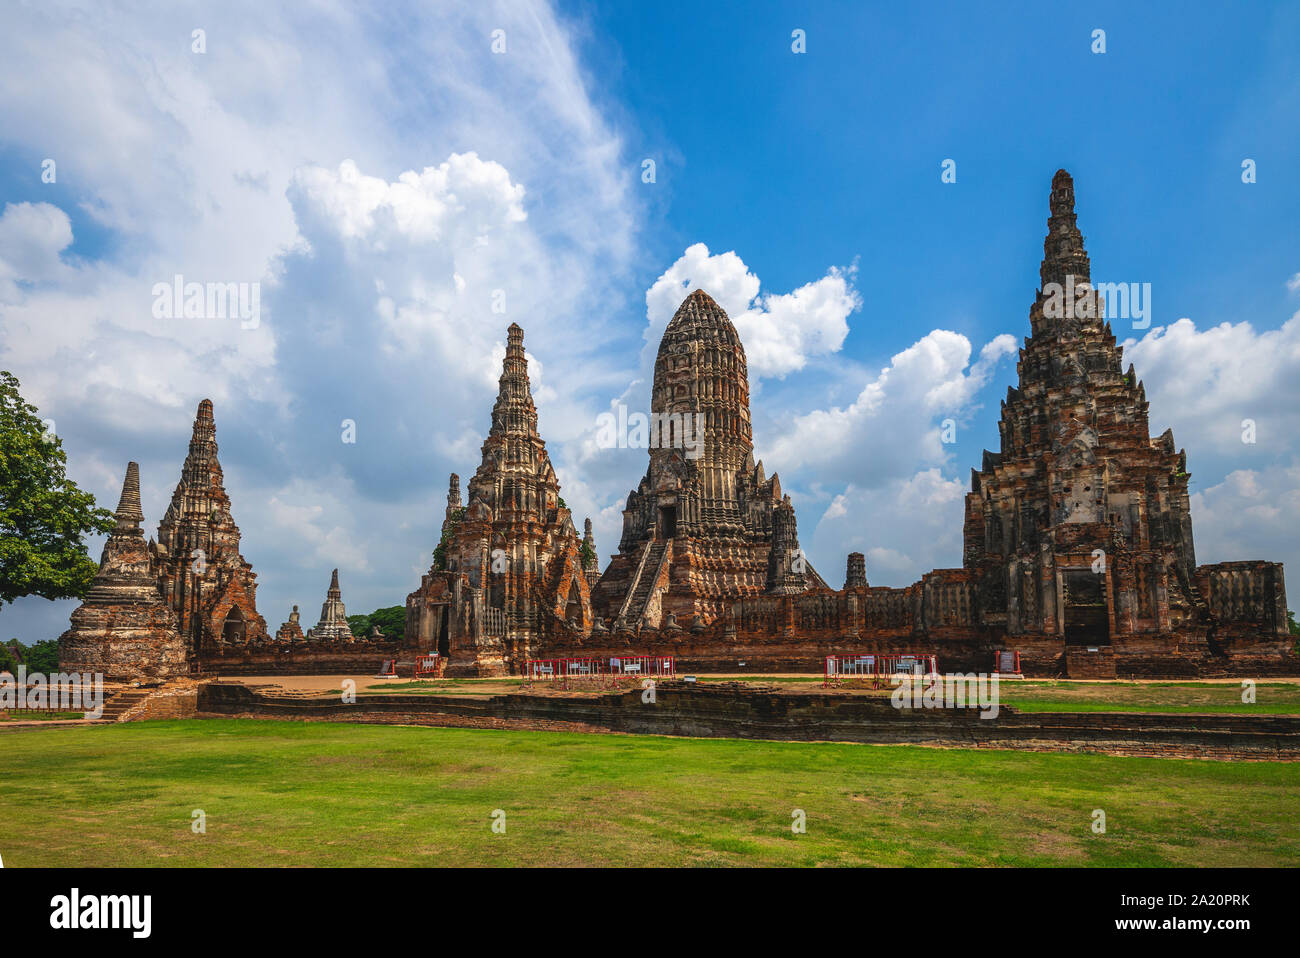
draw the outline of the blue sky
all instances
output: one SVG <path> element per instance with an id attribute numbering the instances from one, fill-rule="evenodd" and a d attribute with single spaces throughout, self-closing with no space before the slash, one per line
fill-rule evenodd
<path id="1" fill-rule="evenodd" d="M 616 548 L 622 498 L 644 472 L 644 452 L 596 449 L 597 415 L 617 401 L 642 409 L 657 335 L 688 288 L 704 285 L 733 314 L 749 352 L 757 450 L 795 499 L 802 542 L 827 580 L 841 582 L 846 551 L 864 550 L 872 584 L 905 585 L 930 568 L 959 565 L 961 500 L 981 447 L 997 448 L 996 419 L 1035 290 L 1052 173 L 1072 172 L 1095 279 L 1152 284 L 1152 328 L 1114 327 L 1147 387 L 1154 435 L 1170 426 L 1189 455 L 1198 560 L 1300 559 L 1291 534 L 1300 515 L 1300 232 L 1300 63 L 1292 52 L 1300 11 L 1288 4 L 1019 5 L 991 11 L 971 5 L 499 3 L 389 5 L 381 15 L 303 4 L 285 12 L 251 4 L 178 4 L 148 15 L 67 2 L 12 10 L 0 47 L 0 355 L 63 436 L 73 477 L 111 506 L 127 460 L 140 460 L 148 525 L 156 524 L 177 477 L 197 401 L 214 399 L 222 458 L 246 555 L 260 574 L 259 608 L 273 629 L 296 603 L 311 620 L 336 565 L 352 612 L 401 603 L 430 561 L 450 470 L 467 477 L 477 465 L 509 321 L 525 326 L 542 429 L 570 507 L 593 518 L 602 561 Z M 201 282 L 261 282 L 263 314 L 257 330 L 221 320 L 159 320 L 150 313 L 151 286 L 178 273 Z M 30 599 L 0 611 L 0 632 L 28 641 L 57 636 L 73 606 Z M 959 422 L 955 445 L 937 442 L 943 418 Z M 1258 442 L 1240 442 L 1241 419 L 1258 421 Z M 57 160 L 57 182 L 41 182 L 42 159 Z M 342 420 L 357 422 L 357 443 L 340 442 Z M 940 182 L 943 160 L 956 161 L 957 183 Z M 1243 159 L 1256 161 L 1257 183 L 1241 182 Z M 792 30 L 805 30 L 807 53 L 791 52 Z M 1091 52 L 1093 30 L 1105 29 L 1106 53 Z M 641 182 L 644 159 L 655 160 L 655 183 Z M 504 30 L 505 52 L 491 52 L 493 30 Z M 494 290 L 505 290 L 505 313 L 490 308 Z M 193 29 L 205 30 L 205 52 L 192 50 Z"/>

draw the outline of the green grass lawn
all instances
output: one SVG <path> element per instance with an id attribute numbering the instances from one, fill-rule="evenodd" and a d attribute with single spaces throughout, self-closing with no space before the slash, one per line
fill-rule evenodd
<path id="1" fill-rule="evenodd" d="M 1241 683 L 1163 682 L 1159 683 L 1039 681 L 1000 682 L 1000 700 L 1025 712 L 1064 711 L 1106 711 L 1129 712 L 1271 714 L 1300 714 L 1300 684 L 1284 682 L 1256 682 L 1254 704 L 1243 703 Z"/>
<path id="2" fill-rule="evenodd" d="M 0 710 L 0 721 L 38 721 L 45 720 L 50 721 L 59 720 L 80 719 L 84 717 L 84 712 L 47 712 L 23 709 L 21 710 Z"/>
<path id="3" fill-rule="evenodd" d="M 1300 763 L 1228 763 L 1065 754 L 382 726 L 238 720 L 194 720 L 10 731 L 3 736 L 4 778 L 0 794 L 0 849 L 5 865 L 1061 865 L 1300 865 Z M 791 833 L 793 809 L 806 812 L 807 833 Z M 1106 811 L 1107 834 L 1092 834 L 1092 812 Z M 191 814 L 206 812 L 206 835 L 191 832 Z M 506 811 L 506 834 L 490 830 L 495 809 Z"/>

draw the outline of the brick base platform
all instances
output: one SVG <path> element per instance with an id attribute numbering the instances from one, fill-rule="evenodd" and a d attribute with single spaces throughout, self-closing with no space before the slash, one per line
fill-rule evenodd
<path id="1" fill-rule="evenodd" d="M 200 687 L 198 705 L 200 715 L 321 721 L 617 732 L 713 737 L 1091 752 L 1125 755 L 1232 760 L 1300 760 L 1300 716 L 1120 713 L 1023 713 L 1004 705 L 995 719 L 981 719 L 975 710 L 897 710 L 884 698 L 818 690 L 774 691 L 733 684 L 702 686 L 674 682 L 659 685 L 653 704 L 644 703 L 640 689 L 622 693 L 514 694 L 479 698 L 396 694 L 363 695 L 351 706 L 337 698 L 295 696 L 233 684 L 211 683 Z"/>

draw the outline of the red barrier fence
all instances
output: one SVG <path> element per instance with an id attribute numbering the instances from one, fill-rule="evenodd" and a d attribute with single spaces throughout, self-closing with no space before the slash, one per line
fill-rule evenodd
<path id="1" fill-rule="evenodd" d="M 896 676 L 937 676 L 937 656 L 929 653 L 871 653 L 861 653 L 826 656 L 823 687 L 842 684 L 844 680 L 871 680 L 874 688 L 879 688 L 882 681 L 887 681 Z"/>
<path id="2" fill-rule="evenodd" d="M 671 677 L 675 675 L 675 660 L 673 656 L 627 655 L 607 657 L 575 657 L 548 659 L 529 659 L 525 661 L 524 675 L 529 682 L 537 680 L 562 680 L 574 678 Z"/>
<path id="3" fill-rule="evenodd" d="M 444 663 L 442 657 L 436 653 L 431 655 L 417 655 L 414 673 L 416 679 L 433 676 L 440 676 L 443 671 Z"/>

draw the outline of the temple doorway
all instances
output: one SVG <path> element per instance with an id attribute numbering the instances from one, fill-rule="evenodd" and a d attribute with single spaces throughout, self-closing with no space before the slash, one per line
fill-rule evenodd
<path id="1" fill-rule="evenodd" d="M 658 538 L 665 540 L 676 537 L 676 520 L 677 514 L 675 505 L 659 506 L 658 528 L 657 526 Z"/>
<path id="2" fill-rule="evenodd" d="M 1106 599 L 1105 576 L 1086 569 L 1063 570 L 1064 639 L 1067 645 L 1097 646 L 1110 644 L 1109 625 L 1109 609 Z"/>
<path id="3" fill-rule="evenodd" d="M 437 614 L 435 629 L 436 633 L 435 646 L 435 651 L 445 659 L 449 656 L 449 628 L 450 606 L 443 604 Z"/>
<path id="4" fill-rule="evenodd" d="M 242 644 L 245 633 L 245 622 L 241 611 L 238 606 L 233 606 L 226 617 L 222 629 L 222 639 L 225 644 Z"/>
<path id="5" fill-rule="evenodd" d="M 575 628 L 581 628 L 582 622 L 582 612 L 581 595 L 575 579 L 571 584 L 565 612 L 565 621 Z"/>

